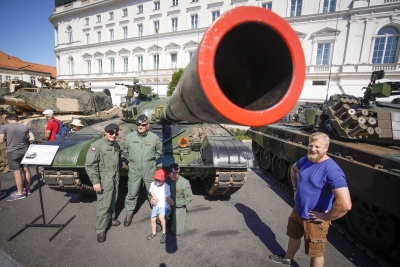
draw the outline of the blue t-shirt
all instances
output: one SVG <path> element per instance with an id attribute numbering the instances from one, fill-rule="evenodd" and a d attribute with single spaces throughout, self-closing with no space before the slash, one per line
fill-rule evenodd
<path id="1" fill-rule="evenodd" d="M 343 172 L 334 160 L 330 158 L 320 163 L 313 163 L 305 156 L 295 163 L 297 167 L 300 171 L 299 176 L 299 181 L 295 200 L 296 209 L 300 216 L 305 219 L 310 219 L 308 215 L 309 211 L 325 212 L 331 209 L 334 196 L 332 190 L 339 188 L 347 187 L 346 179 Z"/>

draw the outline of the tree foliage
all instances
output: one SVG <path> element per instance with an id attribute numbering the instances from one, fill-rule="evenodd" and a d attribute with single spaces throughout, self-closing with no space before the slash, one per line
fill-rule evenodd
<path id="1" fill-rule="evenodd" d="M 181 77 L 184 70 L 185 69 L 180 68 L 180 69 L 174 72 L 172 76 L 171 82 L 168 85 L 168 87 L 167 96 L 171 96 L 180 80 Z"/>

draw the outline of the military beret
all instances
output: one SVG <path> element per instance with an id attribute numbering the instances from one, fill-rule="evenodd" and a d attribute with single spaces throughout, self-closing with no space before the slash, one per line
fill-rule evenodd
<path id="1" fill-rule="evenodd" d="M 115 131 L 119 131 L 119 126 L 117 124 L 113 123 L 112 123 L 110 124 L 109 124 L 104 128 L 105 132 Z"/>
<path id="2" fill-rule="evenodd" d="M 142 114 L 138 116 L 136 122 L 140 124 L 145 122 L 149 119 L 148 118 L 145 114 Z"/>
<path id="3" fill-rule="evenodd" d="M 173 172 L 179 172 L 179 165 L 176 163 L 172 163 L 169 167 L 170 171 Z"/>

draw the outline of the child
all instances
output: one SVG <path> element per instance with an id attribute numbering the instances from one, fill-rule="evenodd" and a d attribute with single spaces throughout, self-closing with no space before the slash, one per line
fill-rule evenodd
<path id="1" fill-rule="evenodd" d="M 151 216 L 151 222 L 152 232 L 148 237 L 147 235 L 147 240 L 151 240 L 152 238 L 156 236 L 156 219 L 157 214 L 161 223 L 162 229 L 162 235 L 159 243 L 166 243 L 166 223 L 165 216 L 167 209 L 171 209 L 165 200 L 170 196 L 170 186 L 165 183 L 166 175 L 166 171 L 161 169 L 160 169 L 155 172 L 154 177 L 154 181 L 151 185 L 149 191 L 153 198 L 157 198 L 158 200 L 157 204 L 153 206 Z"/>

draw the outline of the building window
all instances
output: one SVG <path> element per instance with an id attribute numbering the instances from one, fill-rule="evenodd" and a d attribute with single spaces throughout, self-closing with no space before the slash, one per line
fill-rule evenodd
<path id="1" fill-rule="evenodd" d="M 128 72 L 128 58 L 123 58 L 123 70 L 124 72 Z"/>
<path id="2" fill-rule="evenodd" d="M 154 32 L 155 34 L 159 33 L 159 21 L 154 21 Z"/>
<path id="3" fill-rule="evenodd" d="M 143 36 L 143 24 L 138 24 L 138 34 L 139 38 L 141 36 Z"/>
<path id="4" fill-rule="evenodd" d="M 115 59 L 113 58 L 111 59 L 110 60 L 110 72 L 113 73 L 115 72 Z"/>
<path id="5" fill-rule="evenodd" d="M 178 6 L 178 0 L 172 0 L 172 6 Z"/>
<path id="6" fill-rule="evenodd" d="M 102 60 L 98 60 L 98 73 L 102 73 L 103 71 L 103 67 Z"/>
<path id="7" fill-rule="evenodd" d="M 122 10 L 123 12 L 123 17 L 127 17 L 128 15 L 128 10 L 126 8 Z"/>
<path id="8" fill-rule="evenodd" d="M 101 22 L 101 15 L 97 15 L 97 22 Z"/>
<path id="9" fill-rule="evenodd" d="M 1 84 L 3 80 L 2 79 L 2 75 L 0 75 L 0 82 Z"/>
<path id="10" fill-rule="evenodd" d="M 11 80 L 11 76 L 6 76 L 6 80 Z"/>
<path id="11" fill-rule="evenodd" d="M 138 13 L 143 13 L 143 5 L 138 5 Z"/>
<path id="12" fill-rule="evenodd" d="M 15 76 L 13 80 L 17 81 L 18 80 L 19 80 L 18 76 Z"/>
<path id="13" fill-rule="evenodd" d="M 89 18 L 85 18 L 85 25 L 89 25 Z"/>
<path id="14" fill-rule="evenodd" d="M 153 55 L 153 68 L 154 70 L 158 70 L 159 68 L 159 55 Z"/>
<path id="15" fill-rule="evenodd" d="M 123 38 L 126 39 L 128 38 L 128 29 L 126 25 L 124 28 L 123 26 Z"/>
<path id="16" fill-rule="evenodd" d="M 90 74 L 91 74 L 91 61 L 87 61 L 87 73 Z"/>
<path id="17" fill-rule="evenodd" d="M 218 9 L 217 11 L 213 11 L 212 14 L 212 21 L 214 21 L 220 16 L 220 12 Z"/>
<path id="18" fill-rule="evenodd" d="M 291 6 L 290 17 L 301 16 L 302 2 L 302 0 L 291 0 Z"/>
<path id="19" fill-rule="evenodd" d="M 171 19 L 172 25 L 172 32 L 176 32 L 178 28 L 178 18 L 173 18 Z"/>
<path id="20" fill-rule="evenodd" d="M 198 2 L 198 0 L 193 0 L 190 2 Z"/>
<path id="21" fill-rule="evenodd" d="M 378 34 L 375 40 L 374 49 L 372 59 L 372 64 L 390 64 L 395 63 L 396 49 L 397 51 L 399 36 L 399 30 L 394 27 L 384 27 L 378 31 Z"/>
<path id="22" fill-rule="evenodd" d="M 159 1 L 155 1 L 154 4 L 155 7 L 154 8 L 155 10 L 159 10 L 160 8 L 160 2 Z"/>
<path id="23" fill-rule="evenodd" d="M 71 57 L 69 57 L 68 61 L 69 75 L 74 75 L 74 59 Z"/>
<path id="24" fill-rule="evenodd" d="M 67 29 L 68 43 L 72 43 L 73 42 L 72 27 L 70 26 L 68 26 Z"/>
<path id="25" fill-rule="evenodd" d="M 143 69 L 143 57 L 141 56 L 139 56 L 137 57 L 138 61 L 138 71 L 142 71 Z"/>
<path id="26" fill-rule="evenodd" d="M 319 43 L 317 49 L 316 65 L 327 65 L 329 64 L 329 60 L 330 54 L 331 43 Z"/>
<path id="27" fill-rule="evenodd" d="M 262 7 L 266 9 L 272 10 L 272 2 L 268 2 L 266 3 L 262 3 Z"/>
<path id="28" fill-rule="evenodd" d="M 90 37 L 89 33 L 87 33 L 85 34 L 86 38 L 86 44 L 89 44 L 90 42 Z"/>
<path id="29" fill-rule="evenodd" d="M 177 65 L 177 55 L 178 54 L 175 53 L 171 54 L 171 67 L 172 69 L 176 69 Z"/>
<path id="30" fill-rule="evenodd" d="M 102 42 L 101 41 L 101 32 L 99 31 L 98 33 L 97 31 L 98 43 Z"/>
<path id="31" fill-rule="evenodd" d="M 114 30 L 112 29 L 109 30 L 110 36 L 110 41 L 113 41 L 114 39 Z"/>
<path id="32" fill-rule="evenodd" d="M 191 60 L 194 54 L 194 52 L 189 52 L 189 62 Z"/>
<path id="33" fill-rule="evenodd" d="M 195 15 L 191 15 L 191 29 L 197 29 L 198 25 L 198 16 L 197 14 Z"/>
<path id="34" fill-rule="evenodd" d="M 109 20 L 113 20 L 114 18 L 114 13 L 113 12 L 109 12 Z"/>
<path id="35" fill-rule="evenodd" d="M 334 12 L 335 10 L 336 4 L 336 0 L 324 0 L 323 5 L 323 13 Z"/>
<path id="36" fill-rule="evenodd" d="M 31 78 L 30 76 L 30 80 L 31 84 L 34 84 L 32 85 L 36 86 L 36 78 L 32 76 Z"/>

